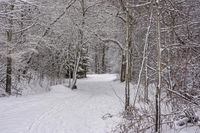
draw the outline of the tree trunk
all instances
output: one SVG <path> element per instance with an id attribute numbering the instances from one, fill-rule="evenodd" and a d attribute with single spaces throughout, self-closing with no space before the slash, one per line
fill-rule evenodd
<path id="1" fill-rule="evenodd" d="M 102 50 L 102 54 L 101 65 L 102 73 L 105 73 L 105 69 L 104 71 L 105 67 L 105 48 L 104 44 Z"/>
<path id="2" fill-rule="evenodd" d="M 95 73 L 98 74 L 99 73 L 98 69 L 99 71 L 99 64 L 98 66 L 99 61 L 98 63 L 98 57 L 97 48 L 95 48 Z"/>
<path id="3" fill-rule="evenodd" d="M 77 52 L 76 51 L 75 63 L 73 73 L 73 78 L 72 87 L 70 88 L 74 89 L 77 89 L 76 82 L 77 84 L 77 74 L 80 63 L 81 57 L 81 48 L 83 47 L 83 43 L 84 35 L 83 30 L 85 23 L 85 19 L 84 21 L 85 17 L 85 5 L 84 0 L 81 0 L 80 3 L 82 10 L 82 19 L 81 28 L 79 30 L 79 39 L 78 37 L 79 41 L 78 44 L 76 48 Z"/>
<path id="4" fill-rule="evenodd" d="M 6 92 L 10 95 L 11 95 L 12 81 L 12 76 L 11 78 L 12 72 L 12 64 L 11 51 L 9 47 L 10 47 L 9 45 L 11 44 L 12 40 L 12 34 L 13 36 L 12 29 L 13 23 L 12 16 L 10 16 L 8 21 L 9 21 L 10 28 L 7 32 L 7 44 L 8 42 L 7 49 L 8 54 L 7 57 L 6 76 Z M 8 6 L 10 6 L 10 10 L 14 10 L 14 5 L 12 4 L 10 5 Z"/>
<path id="5" fill-rule="evenodd" d="M 77 52 L 76 55 L 74 68 L 73 73 L 73 79 L 71 89 L 77 89 L 76 82 L 77 84 L 77 74 L 79 66 L 80 60 L 80 52 Z"/>
<path id="6" fill-rule="evenodd" d="M 148 89 L 148 84 L 149 86 L 148 81 L 148 69 L 147 64 L 148 66 L 147 62 L 148 64 L 148 57 L 146 57 L 145 64 L 145 81 L 144 94 L 144 99 L 148 104 L 148 98 L 149 100 L 148 95 L 149 95 L 148 92 L 149 94 Z"/>
<path id="7" fill-rule="evenodd" d="M 122 51 L 122 59 L 121 68 L 120 77 L 120 81 L 123 82 L 125 81 L 126 69 L 126 56 L 124 51 Z"/>
<path id="8" fill-rule="evenodd" d="M 158 39 L 157 44 L 157 51 L 158 55 L 157 64 L 158 82 L 158 84 L 156 90 L 156 117 L 155 128 L 155 132 L 160 133 L 161 131 L 161 102 L 160 104 L 161 100 L 160 102 L 161 98 L 161 33 L 160 29 L 161 31 L 160 27 L 161 29 L 160 22 L 160 0 L 157 0 L 157 41 Z"/>
<path id="9" fill-rule="evenodd" d="M 131 30 L 130 15 L 129 6 L 129 2 L 127 2 L 126 18 L 126 52 L 125 50 L 126 54 L 126 67 L 125 82 L 125 110 L 128 111 L 130 104 L 130 52 L 131 36 L 131 32 L 132 28 Z"/>
<path id="10" fill-rule="evenodd" d="M 134 100 L 133 106 L 135 106 L 136 101 L 138 93 L 140 88 L 140 84 L 142 76 L 143 71 L 145 64 L 147 61 L 147 55 L 148 57 L 147 53 L 149 38 L 151 26 L 153 16 L 152 3 L 151 4 L 151 9 L 150 9 L 151 11 L 149 19 L 149 23 L 147 29 L 146 37 L 145 38 L 145 42 L 143 50 L 143 55 L 142 62 L 138 77 L 137 87 L 136 94 Z M 146 96 L 146 90 L 147 88 L 144 89 L 144 93 Z"/>
<path id="11" fill-rule="evenodd" d="M 10 96 L 11 94 L 12 80 L 12 76 L 11 78 L 12 72 L 12 59 L 10 55 L 12 53 L 9 51 L 7 58 L 7 62 L 6 77 L 6 91 Z"/>
<path id="12" fill-rule="evenodd" d="M 72 75 L 71 74 L 71 67 L 69 66 L 68 70 L 69 68 L 69 87 L 71 88 L 72 87 L 71 84 Z"/>

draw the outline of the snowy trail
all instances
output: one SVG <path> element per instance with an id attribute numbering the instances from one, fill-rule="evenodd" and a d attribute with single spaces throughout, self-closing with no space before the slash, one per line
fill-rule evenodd
<path id="1" fill-rule="evenodd" d="M 51 92 L 43 94 L 31 96 L 3 98 L 0 99 L 0 132 L 3 133 L 104 133 L 109 132 L 112 128 L 118 121 L 118 117 L 116 116 L 123 108 L 123 104 L 118 97 L 119 96 L 122 100 L 124 95 L 123 85 L 117 81 L 113 81 L 116 79 L 116 75 L 112 74 L 106 74 L 102 75 L 89 75 L 87 79 L 79 80 L 78 85 L 78 89 L 73 91 L 61 85 L 53 86 Z M 108 118 L 103 120 L 102 117 L 108 113 L 114 115 L 112 119 Z"/>

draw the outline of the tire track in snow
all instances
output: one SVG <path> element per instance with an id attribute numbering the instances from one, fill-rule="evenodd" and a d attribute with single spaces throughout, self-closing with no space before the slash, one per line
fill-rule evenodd
<path id="1" fill-rule="evenodd" d="M 53 113 L 53 111 L 57 110 L 57 109 L 59 105 L 56 105 L 52 107 L 49 111 L 45 112 L 41 115 L 38 117 L 40 118 L 38 118 L 29 126 L 28 131 L 29 133 L 33 133 L 31 132 L 35 133 L 34 129 L 38 128 L 39 124 L 40 126 L 41 121 L 47 117 L 52 113 Z M 23 132 L 26 133 L 28 132 Z"/>
<path id="2" fill-rule="evenodd" d="M 72 97 L 67 97 L 65 98 L 60 100 L 59 102 L 61 101 L 62 103 L 61 104 L 57 104 L 55 105 L 46 112 L 45 112 L 39 116 L 40 117 L 36 119 L 29 127 L 27 132 L 23 132 L 26 133 L 36 133 L 35 129 L 36 130 L 38 131 L 36 132 L 39 132 L 40 126 L 42 122 L 49 118 L 54 116 L 54 114 L 57 114 L 64 109 L 66 104 L 66 100 L 69 98 L 70 98 Z"/>
<path id="3" fill-rule="evenodd" d="M 101 76 L 95 76 L 87 79 L 81 80 L 78 83 L 79 89 L 71 91 L 70 89 L 60 85 L 55 86 L 50 93 L 43 94 L 34 96 L 29 96 L 21 99 L 16 99 L 14 98 L 9 101 L 3 102 L 6 108 L 9 108 L 9 114 L 5 116 L 6 110 L 4 109 L 0 109 L 3 117 L 0 120 L 2 124 L 0 127 L 2 133 L 8 131 L 7 133 L 71 133 L 104 133 L 107 129 L 106 124 L 112 125 L 113 122 L 109 122 L 102 120 L 102 116 L 103 116 L 107 113 L 115 114 L 120 108 L 118 101 L 111 88 L 110 84 L 114 78 L 114 76 L 109 77 L 109 75 L 103 75 Z M 115 84 L 113 87 L 117 92 L 121 92 L 117 83 L 117 88 Z M 12 103 L 7 106 L 6 107 L 6 103 Z M 10 108 L 13 107 L 14 109 Z"/>

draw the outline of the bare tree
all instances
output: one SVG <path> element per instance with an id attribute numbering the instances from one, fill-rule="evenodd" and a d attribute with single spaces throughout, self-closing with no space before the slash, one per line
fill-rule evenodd
<path id="1" fill-rule="evenodd" d="M 125 49 L 126 53 L 126 70 L 125 83 L 126 81 L 125 86 L 125 110 L 129 110 L 128 109 L 130 105 L 130 52 L 131 40 L 132 26 L 130 16 L 132 15 L 130 10 L 129 7 L 129 1 L 127 1 L 126 17 L 126 51 Z"/>
<path id="2" fill-rule="evenodd" d="M 8 53 L 7 58 L 7 62 L 6 77 L 6 92 L 10 95 L 11 95 L 12 79 L 12 59 L 11 54 L 12 54 L 11 50 L 12 46 L 10 46 L 12 42 L 12 38 L 13 34 L 12 36 L 13 32 L 12 34 L 13 21 L 12 14 L 10 14 L 9 18 L 8 16 L 9 29 L 6 31 L 7 35 L 7 51 Z M 14 10 L 14 6 L 12 2 L 9 6 L 8 4 L 8 11 L 11 12 Z"/>
<path id="3" fill-rule="evenodd" d="M 156 88 L 156 96 L 155 98 L 156 100 L 155 104 L 156 108 L 156 112 L 155 127 L 155 132 L 156 132 L 160 133 L 161 131 L 161 32 L 160 19 L 161 15 L 160 10 L 160 0 L 157 0 L 157 27 L 157 57 L 158 55 L 157 60 L 157 68 L 158 80 L 158 84 Z"/>

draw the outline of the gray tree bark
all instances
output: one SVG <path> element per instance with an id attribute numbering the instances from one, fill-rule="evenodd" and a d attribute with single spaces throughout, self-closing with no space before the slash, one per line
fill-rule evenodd
<path id="1" fill-rule="evenodd" d="M 12 17 L 11 15 L 8 19 L 10 27 L 9 28 L 7 32 L 6 31 L 7 35 L 7 45 L 8 43 L 7 47 L 7 51 L 8 53 L 7 57 L 6 76 L 6 92 L 10 95 L 11 95 L 12 81 L 12 76 L 11 78 L 12 72 L 12 62 L 11 53 L 10 46 L 9 46 L 12 42 L 12 37 L 13 35 L 12 30 L 13 22 Z M 9 8 L 11 11 L 14 10 L 14 5 L 12 4 L 8 6 L 10 7 Z"/>
<path id="2" fill-rule="evenodd" d="M 128 111 L 130 104 L 130 53 L 131 37 L 131 25 L 132 25 L 130 21 L 130 13 L 131 15 L 129 8 L 129 1 L 127 1 L 126 17 L 126 48 L 125 50 L 126 54 L 125 52 L 126 56 L 126 67 L 125 82 L 125 110 Z"/>
<path id="3" fill-rule="evenodd" d="M 158 84 L 156 90 L 156 115 L 155 130 L 156 133 L 160 133 L 161 131 L 161 33 L 160 18 L 160 0 L 157 0 L 157 52 L 158 56 L 157 61 L 157 66 L 158 80 Z"/>

